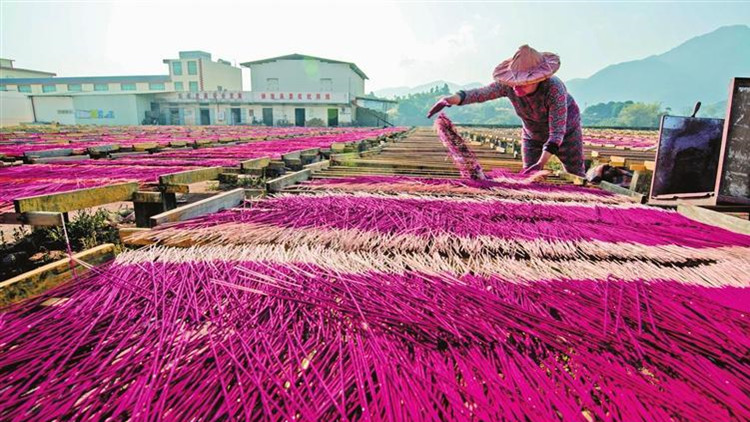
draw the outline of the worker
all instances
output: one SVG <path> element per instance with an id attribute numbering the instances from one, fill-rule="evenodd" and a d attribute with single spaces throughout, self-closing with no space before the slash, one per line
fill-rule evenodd
<path id="1" fill-rule="evenodd" d="M 493 73 L 494 82 L 484 87 L 465 91 L 462 90 L 453 95 L 441 98 L 429 111 L 428 119 L 446 107 L 483 102 L 507 96 L 523 123 L 522 140 L 523 175 L 543 170 L 552 155 L 557 155 L 568 173 L 585 176 L 582 133 L 579 108 L 561 80 L 553 75 L 560 68 L 560 60 L 558 55 L 546 52 L 541 53 L 526 45 L 522 45 L 513 57 L 504 61 L 497 66 Z"/>

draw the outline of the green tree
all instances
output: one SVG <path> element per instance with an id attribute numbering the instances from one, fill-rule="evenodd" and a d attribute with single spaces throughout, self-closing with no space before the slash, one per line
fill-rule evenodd
<path id="1" fill-rule="evenodd" d="M 635 127 L 658 127 L 660 118 L 664 113 L 659 103 L 634 103 L 624 107 L 619 114 L 617 120 L 622 126 Z"/>
<path id="2" fill-rule="evenodd" d="M 607 103 L 599 103 L 586 108 L 581 115 L 582 124 L 589 126 L 603 126 L 614 125 L 616 124 L 616 120 L 623 108 L 634 103 L 633 101 L 617 102 L 611 101 Z"/>

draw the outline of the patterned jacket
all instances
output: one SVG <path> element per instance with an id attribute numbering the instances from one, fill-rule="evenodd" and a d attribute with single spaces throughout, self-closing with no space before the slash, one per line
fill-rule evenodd
<path id="1" fill-rule="evenodd" d="M 458 93 L 463 97 L 461 105 L 482 102 L 502 97 L 507 97 L 513 105 L 517 114 L 523 120 L 523 141 L 529 141 L 544 142 L 544 149 L 555 153 L 567 134 L 580 128 L 580 113 L 579 108 L 574 99 L 568 94 L 564 84 L 559 78 L 554 76 L 540 83 L 536 91 L 529 95 L 520 97 L 515 94 L 512 87 L 495 82 L 483 87 Z"/>

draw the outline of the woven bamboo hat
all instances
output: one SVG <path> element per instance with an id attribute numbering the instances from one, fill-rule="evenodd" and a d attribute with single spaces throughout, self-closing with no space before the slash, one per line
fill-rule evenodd
<path id="1" fill-rule="evenodd" d="M 541 53 L 527 45 L 522 45 L 518 50 L 513 57 L 504 61 L 497 66 L 493 73 L 493 78 L 499 82 L 511 86 L 524 85 L 542 81 L 552 76 L 560 68 L 560 60 L 559 56 L 553 53 L 545 52 Z"/>

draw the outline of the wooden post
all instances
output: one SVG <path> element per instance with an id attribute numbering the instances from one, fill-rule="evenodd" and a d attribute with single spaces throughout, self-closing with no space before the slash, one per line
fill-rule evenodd
<path id="1" fill-rule="evenodd" d="M 58 212 L 27 212 L 25 213 L 4 213 L 0 214 L 0 224 L 13 224 L 28 225 L 36 227 L 39 226 L 58 226 L 63 224 L 63 214 Z"/>
<path id="2" fill-rule="evenodd" d="M 245 198 L 245 192 L 243 188 L 239 188 L 230 191 L 215 195 L 205 199 L 155 215 L 150 218 L 150 226 L 152 227 L 169 222 L 181 221 L 233 207 L 241 203 Z"/>
<path id="3" fill-rule="evenodd" d="M 651 179 L 653 175 L 652 171 L 645 170 L 645 166 L 643 170 L 634 170 L 630 185 L 630 190 L 646 195 L 649 193 L 651 183 Z"/>
<path id="4" fill-rule="evenodd" d="M 303 170 L 285 175 L 267 182 L 266 187 L 269 192 L 277 192 L 287 186 L 309 179 L 312 173 L 310 169 Z"/>
<path id="5" fill-rule="evenodd" d="M 67 212 L 120 201 L 129 201 L 138 188 L 138 182 L 128 182 L 98 187 L 88 188 L 65 192 L 21 198 L 14 200 L 14 204 L 16 212 L 21 213 L 31 211 L 36 211 Z"/>
<path id="6" fill-rule="evenodd" d="M 64 258 L 4 281 L 0 282 L 0 307 L 24 298 L 40 294 L 49 289 L 71 280 L 73 276 L 70 258 Z M 76 275 L 80 276 L 88 272 L 87 268 L 80 265 L 75 261 L 81 261 L 91 265 L 101 264 L 114 258 L 115 253 L 114 244 L 105 244 L 74 254 L 72 266 L 76 270 Z"/>
<path id="7" fill-rule="evenodd" d="M 647 198 L 645 195 L 639 193 L 612 183 L 603 181 L 599 183 L 599 187 L 610 192 L 627 196 L 632 198 L 636 200 L 637 202 L 642 204 L 646 202 Z"/>
<path id="8" fill-rule="evenodd" d="M 677 212 L 693 220 L 706 224 L 718 227 L 737 233 L 750 235 L 750 222 L 733 216 L 725 215 L 721 213 L 696 206 L 688 205 L 677 205 Z"/>

